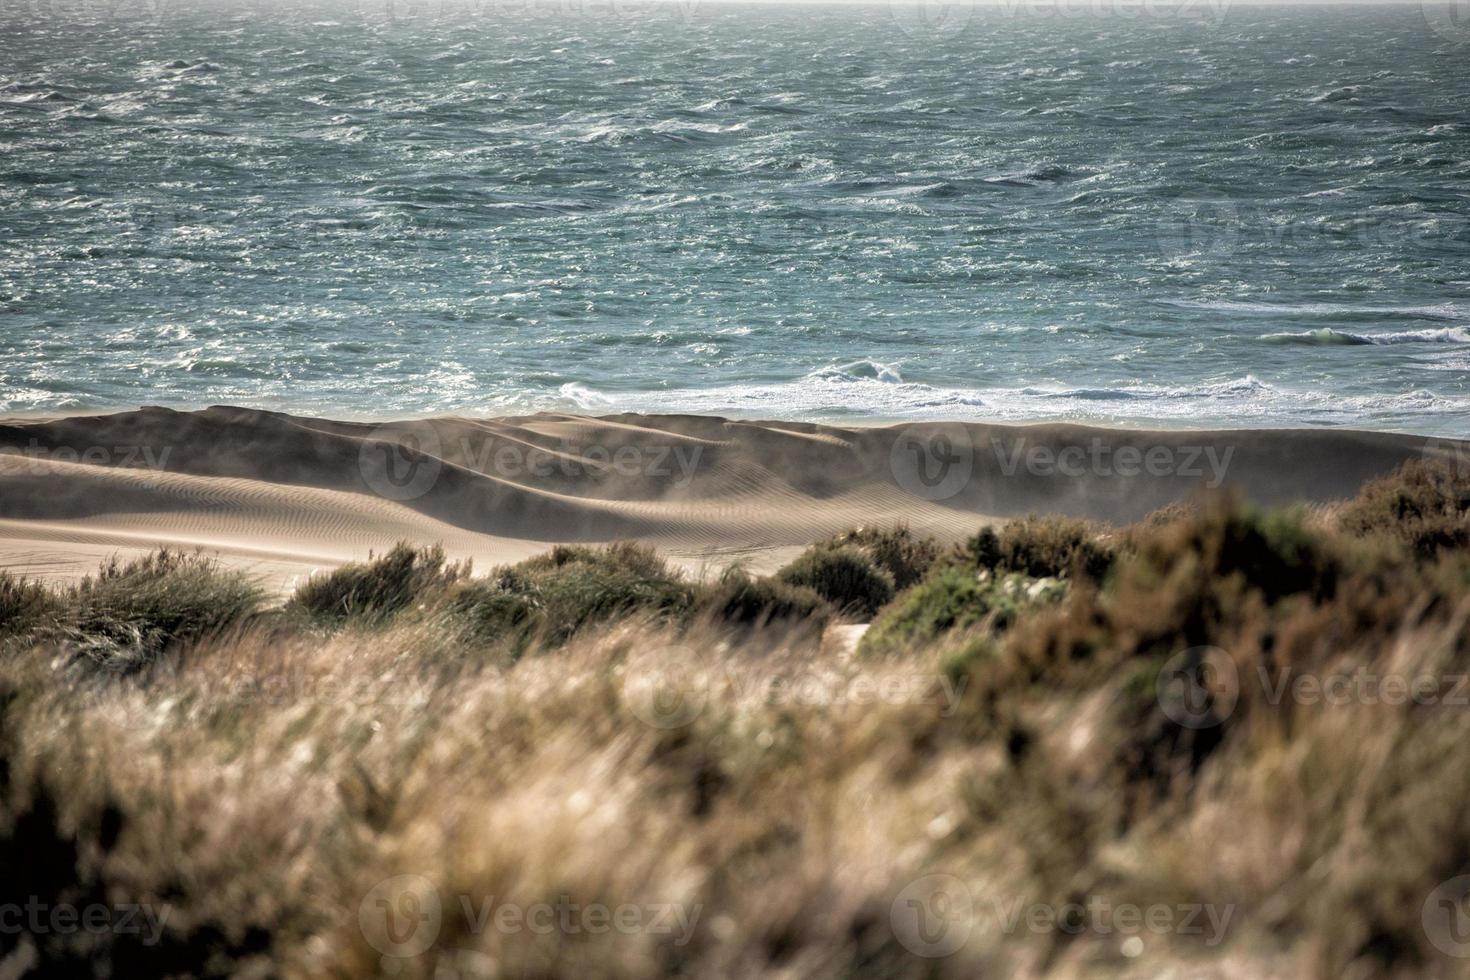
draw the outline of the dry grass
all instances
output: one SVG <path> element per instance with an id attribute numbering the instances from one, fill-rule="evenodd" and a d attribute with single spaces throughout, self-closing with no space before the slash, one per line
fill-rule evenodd
<path id="1" fill-rule="evenodd" d="M 1440 951 L 1460 934 L 1441 925 L 1436 886 L 1470 871 L 1470 708 L 1458 683 L 1470 657 L 1470 556 L 1461 544 L 1468 514 L 1454 485 L 1435 500 L 1433 540 L 1384 518 L 1390 483 L 1334 514 L 1258 513 L 1227 505 L 1112 531 L 1024 521 L 999 534 L 986 562 L 951 555 L 878 615 L 919 625 L 859 658 L 812 627 L 834 611 L 809 589 L 736 573 L 706 587 L 685 583 L 641 548 L 569 549 L 479 579 L 429 574 L 395 612 L 337 624 L 253 609 L 160 640 L 155 653 L 126 676 L 61 656 L 49 626 L 84 597 L 7 587 L 16 615 L 0 669 L 0 902 L 146 907 L 165 917 L 158 933 L 0 931 L 0 957 L 56 975 L 695 977 L 1470 977 L 1470 961 Z M 1437 680 L 1433 696 L 1385 697 L 1389 678 Z M 1033 583 L 1060 577 L 1047 601 L 1022 601 L 1007 583 Z M 1293 684 L 1359 678 L 1342 699 Z M 1422 496 L 1425 474 L 1409 471 L 1403 493 Z M 498 656 L 511 632 L 519 656 Z"/>

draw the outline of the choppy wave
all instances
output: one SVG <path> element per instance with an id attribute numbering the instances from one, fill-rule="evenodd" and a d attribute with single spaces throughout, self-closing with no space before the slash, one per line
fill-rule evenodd
<path id="1" fill-rule="evenodd" d="M 1325 346 L 1364 346 L 1410 344 L 1470 344 L 1470 329 L 1456 327 L 1426 330 L 1417 330 L 1370 334 L 1361 334 L 1327 328 L 1306 331 L 1277 333 L 1263 335 L 1260 339 L 1268 343 L 1290 345 Z"/>
<path id="2" fill-rule="evenodd" d="M 739 385 L 661 392 L 601 392 L 582 385 L 563 386 L 551 408 L 584 412 L 700 413 L 749 418 L 889 421 L 924 419 L 987 419 L 1017 421 L 1092 420 L 1121 423 L 1205 426 L 1355 425 L 1365 416 L 1410 417 L 1428 412 L 1459 414 L 1470 412 L 1470 397 L 1449 398 L 1421 389 L 1381 395 L 1339 396 L 1329 391 L 1279 388 L 1249 376 L 1213 382 L 1199 387 L 1144 384 L 1109 389 L 1024 387 L 964 388 L 856 377 L 822 368 L 792 382 Z M 511 396 L 494 403 L 494 410 L 521 411 L 532 407 L 523 396 Z"/>
<path id="3" fill-rule="evenodd" d="M 1214 301 L 1172 300 L 1168 304 L 1183 308 L 1246 316 L 1279 318 L 1359 320 L 1418 319 L 1459 321 L 1470 320 L 1470 306 L 1463 303 L 1441 303 L 1430 305 L 1392 305 L 1374 301 L 1355 303 L 1314 301 L 1291 303 L 1276 303 L 1252 301 Z"/>

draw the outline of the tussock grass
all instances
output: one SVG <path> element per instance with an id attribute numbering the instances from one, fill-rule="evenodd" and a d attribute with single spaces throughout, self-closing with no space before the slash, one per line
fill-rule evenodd
<path id="1" fill-rule="evenodd" d="M 156 586 L 167 579 L 196 600 L 222 582 L 196 561 L 169 557 L 72 591 L 17 587 L 14 622 L 33 623 L 0 662 L 0 903 L 143 903 L 171 910 L 155 944 L 128 933 L 0 932 L 0 951 L 55 975 L 785 977 L 1470 977 L 1470 960 L 1444 954 L 1431 920 L 1436 886 L 1470 872 L 1470 709 L 1456 680 L 1470 671 L 1470 566 L 1453 476 L 1410 470 L 1333 513 L 1257 512 L 1226 501 L 1109 532 L 1046 521 L 1016 521 L 977 550 L 943 557 L 879 612 L 859 658 L 813 631 L 835 608 L 810 588 L 734 570 L 710 584 L 687 583 L 639 547 L 566 548 L 479 579 L 432 571 L 354 628 L 323 630 L 312 616 L 260 620 L 240 601 L 228 634 L 157 615 Z M 78 621 L 84 601 L 123 622 L 174 622 L 155 658 L 173 669 L 135 677 L 63 669 L 47 624 Z M 1303 677 L 1436 679 L 1432 696 L 1312 698 L 1293 685 Z M 1164 913 L 1172 928 L 1086 917 L 1047 927 L 1045 912 L 1127 907 Z M 641 926 L 589 930 L 575 911 L 590 906 L 635 910 Z M 498 911 L 549 905 L 551 931 L 495 926 Z M 430 896 L 438 903 L 431 942 L 403 946 Z M 935 880 L 961 884 L 969 901 L 931 906 L 922 899 Z M 940 957 L 915 943 L 965 930 Z M 956 917 L 914 925 L 914 902 Z M 510 636 L 522 649 L 518 659 L 483 655 Z"/>
<path id="2" fill-rule="evenodd" d="M 517 657 L 535 640 L 546 646 L 558 646 L 587 627 L 618 617 L 639 613 L 656 618 L 680 619 L 692 608 L 696 591 L 648 547 L 628 542 L 618 542 L 603 548 L 558 545 L 549 553 L 497 571 L 486 579 L 463 582 L 449 592 L 444 606 L 453 622 L 471 639 L 502 645 Z"/>
<path id="3" fill-rule="evenodd" d="M 866 619 L 891 601 L 895 592 L 894 578 L 887 570 L 879 567 L 858 549 L 846 546 L 819 546 L 809 550 L 776 573 L 776 580 L 790 585 L 810 589 L 842 612 Z"/>
<path id="4" fill-rule="evenodd" d="M 724 571 L 714 583 L 701 589 L 696 604 L 696 613 L 705 620 L 717 624 L 757 627 L 785 624 L 823 625 L 831 615 L 831 607 L 814 589 L 773 578 L 754 577 L 738 566 Z"/>
<path id="5" fill-rule="evenodd" d="M 222 569 L 217 562 L 202 555 L 164 549 L 126 563 L 108 559 L 95 574 L 47 603 L 31 602 L 32 611 L 48 605 L 56 611 L 50 622 L 37 623 L 33 628 L 50 634 L 68 651 L 106 669 L 126 673 L 146 668 L 168 649 L 245 622 L 264 603 L 263 591 L 244 574 Z"/>
<path id="6" fill-rule="evenodd" d="M 348 563 L 327 573 L 313 576 L 297 589 L 287 606 L 287 613 L 298 614 L 330 624 L 339 624 L 352 620 L 375 622 L 393 616 L 430 592 L 440 591 L 469 575 L 469 565 L 447 562 L 442 547 L 416 548 L 400 542 L 381 557 L 371 558 L 365 563 Z"/>
<path id="7" fill-rule="evenodd" d="M 15 577 L 6 572 L 0 572 L 0 637 L 23 636 L 34 631 L 44 623 L 53 622 L 59 615 L 62 607 L 51 591 L 39 583 Z"/>
<path id="8" fill-rule="evenodd" d="M 904 524 L 886 528 L 858 528 L 835 536 L 823 544 L 836 548 L 853 548 L 863 553 L 876 565 L 890 575 L 897 590 L 906 589 L 921 580 L 941 557 L 941 548 L 932 538 L 919 538 Z"/>
<path id="9" fill-rule="evenodd" d="M 963 558 L 976 567 L 993 571 L 1018 573 L 1035 578 L 1066 576 L 1083 576 L 1095 580 L 1101 580 L 1112 566 L 1116 551 L 1097 526 L 1083 520 L 1055 517 L 1033 518 L 1013 520 L 997 528 L 985 527 L 963 548 Z"/>

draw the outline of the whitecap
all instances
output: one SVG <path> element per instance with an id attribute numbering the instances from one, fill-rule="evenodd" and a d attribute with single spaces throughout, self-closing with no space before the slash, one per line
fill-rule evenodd
<path id="1" fill-rule="evenodd" d="M 1378 334 L 1361 334 L 1324 328 L 1308 331 L 1276 333 L 1263 335 L 1260 339 L 1268 343 L 1325 346 L 1377 346 L 1407 344 L 1470 344 L 1470 330 L 1459 327 L 1434 329 L 1402 331 Z"/>

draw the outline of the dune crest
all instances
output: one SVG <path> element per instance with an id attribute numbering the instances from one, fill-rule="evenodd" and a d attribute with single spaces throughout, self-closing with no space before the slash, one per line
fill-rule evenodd
<path id="1" fill-rule="evenodd" d="M 1055 513 L 1123 523 L 1195 494 L 1230 489 L 1257 503 L 1324 502 L 1352 495 L 1363 482 L 1425 453 L 1470 459 L 1464 443 L 1393 434 L 1332 430 L 1154 431 L 1055 424 L 1020 426 L 928 422 L 881 427 L 844 427 L 685 416 L 583 416 L 552 414 L 493 419 L 451 417 L 386 423 L 332 421 L 242 408 L 214 407 L 198 411 L 149 408 L 109 415 L 0 422 L 0 568 L 56 579 L 82 575 L 104 557 L 169 545 L 206 548 L 287 588 L 298 576 L 385 548 L 396 540 L 436 543 L 483 566 L 527 557 L 554 543 L 644 538 L 693 571 L 744 560 L 758 570 L 778 565 L 813 540 L 855 525 L 900 522 L 943 539 L 957 540 L 987 521 L 1029 513 Z"/>

